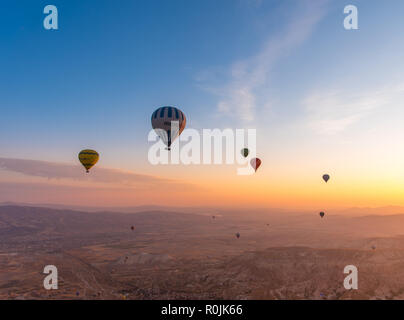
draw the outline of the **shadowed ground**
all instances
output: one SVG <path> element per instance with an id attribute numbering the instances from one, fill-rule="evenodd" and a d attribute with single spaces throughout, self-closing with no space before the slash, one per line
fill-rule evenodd
<path id="1" fill-rule="evenodd" d="M 322 219 L 316 214 L 299 214 L 268 212 L 243 212 L 217 211 L 213 220 L 211 212 L 196 211 L 187 213 L 156 211 L 129 213 L 99 212 L 83 212 L 45 208 L 10 206 L 0 206 L 0 299 L 245 299 L 404 299 L 404 239 L 402 230 L 404 215 L 378 216 L 356 216 L 328 215 Z M 348 291 L 343 288 L 344 266 L 352 264 L 359 268 L 359 290 Z M 59 290 L 46 291 L 43 287 L 43 270 L 45 265 L 56 265 L 59 275 Z M 235 235 L 238 231 L 241 235 L 239 240 Z M 129 229 L 133 224 L 136 230 Z"/>

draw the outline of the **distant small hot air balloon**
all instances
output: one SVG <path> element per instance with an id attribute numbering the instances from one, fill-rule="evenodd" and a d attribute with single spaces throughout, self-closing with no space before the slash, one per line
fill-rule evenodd
<path id="1" fill-rule="evenodd" d="M 376 246 L 374 245 L 372 245 L 372 249 L 375 250 L 376 248 Z"/>
<path id="2" fill-rule="evenodd" d="M 134 226 L 131 226 L 131 230 L 134 231 Z"/>
<path id="3" fill-rule="evenodd" d="M 256 172 L 259 167 L 260 167 L 261 163 L 261 160 L 258 158 L 255 158 L 251 159 L 250 163 L 252 167 L 253 167 Z"/>
<path id="4" fill-rule="evenodd" d="M 236 233 L 236 237 L 239 238 L 240 238 L 240 233 Z"/>
<path id="5" fill-rule="evenodd" d="M 244 148 L 241 150 L 241 154 L 244 155 L 242 156 L 246 158 L 247 157 L 249 153 L 249 149 L 248 148 Z"/>
<path id="6" fill-rule="evenodd" d="M 183 112 L 175 107 L 169 106 L 164 106 L 154 111 L 151 118 L 152 127 L 156 132 L 165 145 L 167 145 L 167 149 L 170 150 L 171 145 L 174 140 L 181 134 L 185 127 L 186 123 L 186 118 Z"/>
<path id="7" fill-rule="evenodd" d="M 323 176 L 323 180 L 327 183 L 330 178 L 331 177 L 327 174 L 324 174 Z"/>
<path id="8" fill-rule="evenodd" d="M 97 163 L 99 159 L 99 155 L 96 151 L 88 149 L 87 149 L 80 151 L 78 158 L 81 163 L 85 168 L 87 173 L 89 173 L 89 170 Z"/>
<path id="9" fill-rule="evenodd" d="M 321 218 L 323 218 L 325 214 L 324 212 L 321 212 L 319 213 Z"/>

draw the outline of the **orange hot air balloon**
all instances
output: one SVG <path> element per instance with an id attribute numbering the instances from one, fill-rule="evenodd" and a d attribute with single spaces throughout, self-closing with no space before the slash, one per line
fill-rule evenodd
<path id="1" fill-rule="evenodd" d="M 258 158 L 255 158 L 251 159 L 250 163 L 252 167 L 253 167 L 256 172 L 259 167 L 260 167 L 261 163 L 261 160 Z"/>

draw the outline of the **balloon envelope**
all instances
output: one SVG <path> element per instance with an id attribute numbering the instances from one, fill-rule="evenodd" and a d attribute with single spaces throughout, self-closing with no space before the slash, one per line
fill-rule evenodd
<path id="1" fill-rule="evenodd" d="M 249 149 L 248 148 L 244 148 L 241 150 L 241 154 L 244 155 L 242 156 L 246 158 L 247 157 L 249 153 Z"/>
<path id="2" fill-rule="evenodd" d="M 156 132 L 165 145 L 167 145 L 169 151 L 172 143 L 182 132 L 184 130 L 186 123 L 186 118 L 183 112 L 177 108 L 170 106 L 164 106 L 154 111 L 151 118 L 151 123 L 153 128 Z"/>
<path id="3" fill-rule="evenodd" d="M 250 163 L 252 167 L 253 167 L 256 172 L 259 167 L 260 167 L 261 163 L 261 160 L 258 158 L 255 158 L 251 159 Z"/>
<path id="4" fill-rule="evenodd" d="M 323 176 L 323 180 L 327 183 L 330 178 L 331 177 L 327 174 L 324 174 Z"/>
<path id="5" fill-rule="evenodd" d="M 325 214 L 324 212 L 320 212 L 321 219 L 322 218 L 323 218 Z"/>
<path id="6" fill-rule="evenodd" d="M 80 152 L 78 157 L 81 164 L 85 167 L 87 174 L 91 168 L 97 163 L 99 159 L 99 155 L 96 151 L 88 149 L 86 149 Z"/>

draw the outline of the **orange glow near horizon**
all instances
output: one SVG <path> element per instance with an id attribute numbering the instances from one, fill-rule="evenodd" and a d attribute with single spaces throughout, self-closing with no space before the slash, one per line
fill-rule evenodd
<path id="1" fill-rule="evenodd" d="M 200 170 L 198 178 L 193 174 L 193 179 L 189 179 L 186 173 L 184 179 L 177 179 L 185 186 L 170 188 L 170 184 L 161 188 L 157 186 L 135 186 L 120 184 L 97 183 L 89 181 L 78 181 L 63 179 L 51 179 L 32 177 L 27 178 L 21 175 L 12 179 L 1 179 L 0 184 L 2 189 L 0 201 L 6 201 L 67 204 L 91 206 L 125 206 L 148 205 L 187 206 L 208 206 L 249 208 L 267 207 L 291 209 L 325 209 L 357 207 L 376 207 L 392 205 L 404 206 L 404 184 L 391 177 L 384 179 L 373 177 L 345 177 L 331 174 L 331 180 L 326 184 L 321 178 L 321 174 L 290 177 L 281 172 L 270 174 L 262 170 L 251 176 L 237 176 L 233 166 L 220 174 L 218 169 L 212 180 L 212 175 Z"/>

